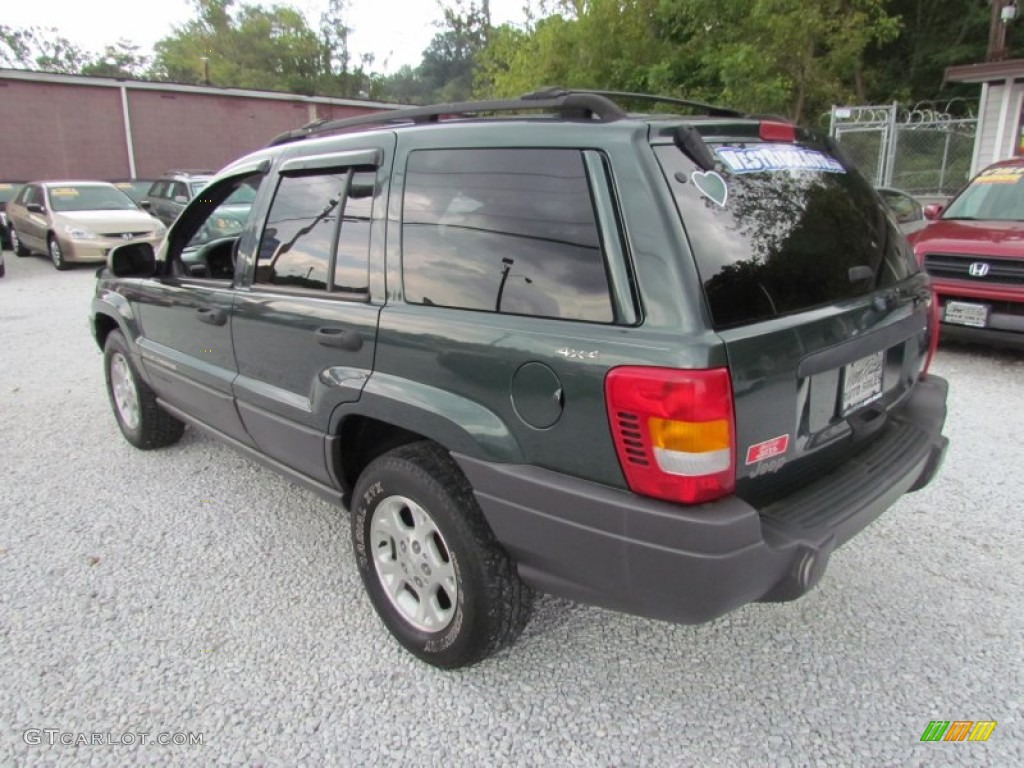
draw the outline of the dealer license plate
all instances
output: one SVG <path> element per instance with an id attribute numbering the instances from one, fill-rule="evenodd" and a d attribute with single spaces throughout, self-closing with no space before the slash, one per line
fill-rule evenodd
<path id="1" fill-rule="evenodd" d="M 987 305 L 956 301 L 950 301 L 945 304 L 943 320 L 947 323 L 982 328 L 986 327 L 988 323 L 989 308 Z"/>
<path id="2" fill-rule="evenodd" d="M 884 351 L 880 351 L 869 356 L 856 361 L 845 366 L 843 371 L 842 416 L 881 397 L 883 383 Z"/>

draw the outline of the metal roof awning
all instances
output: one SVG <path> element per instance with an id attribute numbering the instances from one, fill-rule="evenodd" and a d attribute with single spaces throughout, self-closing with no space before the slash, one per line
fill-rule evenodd
<path id="1" fill-rule="evenodd" d="M 982 83 L 986 82 L 1012 80 L 1018 77 L 1024 78 L 1024 59 L 1007 60 L 946 67 L 944 74 L 944 82 Z"/>

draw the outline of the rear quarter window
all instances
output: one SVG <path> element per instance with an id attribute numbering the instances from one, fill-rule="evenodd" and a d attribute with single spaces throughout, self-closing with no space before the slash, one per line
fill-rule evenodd
<path id="1" fill-rule="evenodd" d="M 463 149 L 415 151 L 409 157 L 403 203 L 402 250 L 405 299 L 411 303 L 604 323 L 613 322 L 614 314 L 605 261 L 585 166 L 580 151 L 559 149 Z"/>

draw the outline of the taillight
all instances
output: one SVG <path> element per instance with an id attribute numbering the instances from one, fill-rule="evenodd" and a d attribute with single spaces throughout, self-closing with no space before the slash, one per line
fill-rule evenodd
<path id="1" fill-rule="evenodd" d="M 606 375 L 605 394 L 611 428 L 620 464 L 630 489 L 637 493 L 682 503 L 700 503 L 729 495 L 735 488 L 735 426 L 730 377 L 727 369 L 688 370 L 626 366 L 613 369 Z"/>
<path id="2" fill-rule="evenodd" d="M 930 300 L 928 332 L 929 330 L 929 340 L 928 349 L 923 368 L 921 370 L 921 378 L 925 378 L 928 371 L 938 345 L 940 329 L 941 303 L 937 294 L 932 290 Z"/>
<path id="3" fill-rule="evenodd" d="M 764 141 L 769 141 L 792 142 L 796 141 L 796 128 L 793 124 L 777 121 L 764 120 L 759 123 L 759 137 Z"/>

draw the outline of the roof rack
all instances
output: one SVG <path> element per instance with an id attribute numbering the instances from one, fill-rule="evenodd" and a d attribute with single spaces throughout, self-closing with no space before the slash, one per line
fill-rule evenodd
<path id="1" fill-rule="evenodd" d="M 698 101 L 665 96 L 631 92 L 579 89 L 572 89 L 572 93 L 600 95 L 609 98 L 643 101 L 690 107 L 710 116 L 721 117 L 741 117 L 745 114 L 733 109 Z"/>
<path id="2" fill-rule="evenodd" d="M 713 116 L 741 116 L 740 112 L 699 102 L 666 97 L 624 92 L 568 89 L 552 87 L 526 94 L 518 99 L 451 103 L 402 109 L 349 118 L 319 120 L 276 136 L 267 146 L 275 146 L 304 139 L 308 137 L 350 128 L 394 125 L 399 124 L 427 124 L 440 122 L 442 117 L 462 117 L 499 112 L 519 112 L 529 110 L 544 110 L 556 113 L 566 118 L 611 122 L 630 117 L 611 97 L 626 98 L 687 106 Z"/>
<path id="3" fill-rule="evenodd" d="M 498 112 L 514 112 L 528 110 L 545 110 L 557 113 L 567 118 L 594 119 L 604 122 L 610 122 L 624 118 L 628 115 L 612 101 L 601 95 L 561 91 L 549 97 L 543 92 L 527 95 L 519 99 L 451 103 L 411 108 L 335 120 L 320 120 L 297 129 L 280 134 L 271 141 L 268 146 L 274 146 L 306 138 L 315 135 L 355 127 L 383 126 L 404 123 L 422 124 L 439 122 L 441 117 L 457 117 Z"/>

